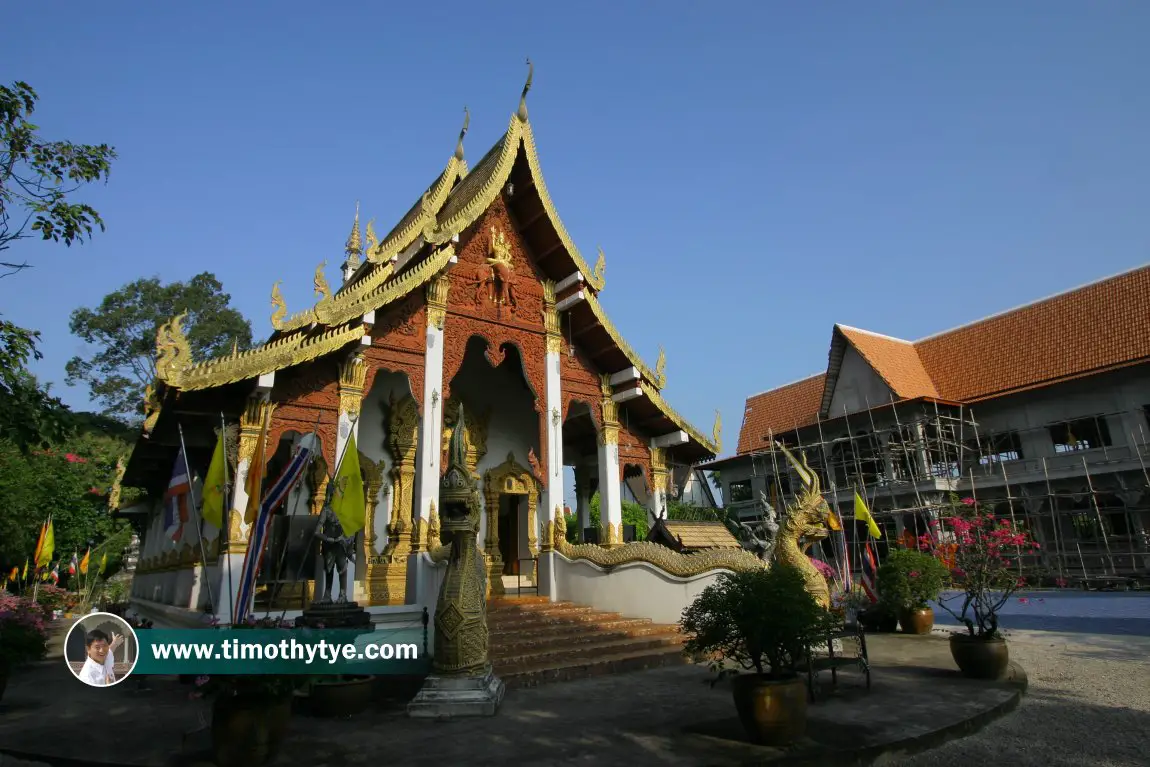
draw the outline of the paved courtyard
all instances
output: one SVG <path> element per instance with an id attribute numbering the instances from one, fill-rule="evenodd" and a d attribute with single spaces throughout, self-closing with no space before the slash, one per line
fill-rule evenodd
<path id="1" fill-rule="evenodd" d="M 1018 593 L 1000 611 L 1002 625 L 1018 630 L 1024 629 L 1106 635 L 1150 637 L 1150 592 L 1117 592 L 1039 591 Z M 941 608 L 936 608 L 936 623 L 940 625 L 957 625 L 957 621 Z M 956 611 L 961 605 L 959 601 L 947 602 Z"/>

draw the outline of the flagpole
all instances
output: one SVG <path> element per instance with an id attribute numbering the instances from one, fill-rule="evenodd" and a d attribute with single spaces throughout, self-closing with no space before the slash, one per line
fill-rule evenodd
<path id="1" fill-rule="evenodd" d="M 227 428 L 225 414 L 221 410 L 221 433 L 220 438 L 223 443 L 224 461 L 223 459 L 224 482 L 223 494 L 224 505 L 222 522 L 222 528 L 218 537 L 222 542 L 217 559 L 218 566 L 225 566 L 224 557 L 228 551 L 230 544 L 230 515 L 234 512 L 232 500 L 233 495 L 229 490 L 227 437 L 226 432 Z M 229 601 L 234 599 L 236 594 L 231 563 L 228 559 L 226 565 L 228 579 Z"/>
<path id="2" fill-rule="evenodd" d="M 306 465 L 301 471 L 301 478 L 314 462 L 317 451 L 314 447 L 318 442 L 318 429 L 323 413 L 319 413 L 312 431 L 310 435 L 313 439 L 313 445 Z M 270 616 L 271 606 L 282 591 L 282 586 L 278 586 L 278 579 L 272 588 L 265 612 L 265 617 Z M 287 541 L 281 551 L 279 560 L 273 572 L 278 577 L 282 569 L 287 554 Z M 301 439 L 298 448 L 303 449 L 303 439 Z M 300 496 L 296 495 L 296 508 L 298 505 Z M 265 545 L 270 539 L 270 535 L 265 538 Z M 298 572 L 294 582 L 298 582 L 299 572 Z M 281 620 L 287 613 L 285 608 Z M 284 516 L 293 516 L 290 513 Z M 302 571 L 302 562 L 300 570 Z"/>
<path id="3" fill-rule="evenodd" d="M 257 440 L 257 446 L 262 445 L 257 451 L 259 455 L 253 455 L 249 460 L 249 464 L 244 483 L 252 482 L 252 471 L 258 471 L 262 473 L 265 469 L 267 461 L 267 445 L 266 441 L 270 431 L 271 407 L 264 410 L 264 418 L 260 434 Z M 250 536 L 254 530 L 254 524 L 258 522 L 259 508 L 262 504 L 263 483 L 262 478 L 256 490 L 256 518 L 252 520 L 253 530 L 249 532 L 249 538 L 242 567 L 246 581 L 247 560 L 252 554 Z M 234 594 L 232 604 L 231 622 L 234 626 L 241 610 Z M 247 508 L 251 508 L 252 500 L 249 494 L 246 500 L 246 507 L 244 512 L 246 521 Z M 250 594 L 244 600 L 254 602 L 254 594 Z M 254 589 L 254 582 L 257 574 L 253 573 L 252 577 Z M 240 590 L 244 590 L 244 582 L 240 583 Z M 260 465 L 255 462 L 258 457 Z M 245 604 L 243 612 L 247 612 Z"/>
<path id="4" fill-rule="evenodd" d="M 32 600 L 33 604 L 37 604 L 38 594 L 38 586 L 40 579 L 40 570 L 39 559 L 42 552 L 42 547 L 46 540 L 47 532 L 51 523 L 52 515 L 50 513 L 42 528 L 35 555 L 33 582 L 33 595 Z"/>
<path id="5" fill-rule="evenodd" d="M 197 536 L 201 557 L 201 575 L 209 593 L 209 606 L 214 612 L 215 602 L 214 595 L 210 580 L 207 576 L 207 562 L 206 551 L 203 540 L 202 529 L 202 514 L 198 513 L 197 509 L 194 486 L 194 479 L 191 471 L 181 423 L 177 422 L 181 448 L 188 480 L 189 493 L 193 513 L 199 517 L 197 524 Z"/>
<path id="6" fill-rule="evenodd" d="M 337 457 L 336 465 L 330 475 L 329 483 L 334 481 L 338 475 L 338 471 L 342 464 L 343 460 L 352 441 L 351 436 L 354 432 L 358 419 L 358 414 L 350 418 L 351 422 L 349 433 L 349 437 L 346 441 L 341 452 Z M 294 581 L 298 582 L 307 559 L 305 556 L 301 558 Z M 313 539 L 322 519 L 322 514 L 317 517 L 315 529 L 313 531 Z M 286 615 L 286 609 L 285 607 L 280 617 Z M 343 588 L 341 585 L 341 593 Z"/>

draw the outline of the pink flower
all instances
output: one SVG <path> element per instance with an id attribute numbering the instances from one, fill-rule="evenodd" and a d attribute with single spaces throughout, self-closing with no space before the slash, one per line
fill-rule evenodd
<path id="1" fill-rule="evenodd" d="M 916 578 L 920 575 L 918 571 L 911 571 L 908 576 L 912 578 Z"/>
<path id="2" fill-rule="evenodd" d="M 71 463 L 87 463 L 87 459 L 72 453 L 66 453 L 65 456 L 66 460 Z"/>
<path id="3" fill-rule="evenodd" d="M 961 499 L 961 503 L 967 506 L 971 506 L 975 505 L 976 501 L 971 497 L 968 497 Z"/>

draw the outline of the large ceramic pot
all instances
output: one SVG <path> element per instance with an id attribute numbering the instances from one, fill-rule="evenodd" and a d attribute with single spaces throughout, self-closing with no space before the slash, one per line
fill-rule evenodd
<path id="1" fill-rule="evenodd" d="M 220 767 L 254 767 L 268 763 L 274 759 L 286 735 L 291 713 L 291 696 L 279 697 L 238 695 L 218 698 L 213 702 L 213 716 L 211 730 L 215 762 Z"/>
<path id="2" fill-rule="evenodd" d="M 732 679 L 733 694 L 736 707 L 742 725 L 753 742 L 759 745 L 780 746 L 788 745 L 803 737 L 806 730 L 808 697 L 805 681 L 800 677 L 779 681 L 771 680 L 761 674 L 738 674 Z"/>
<path id="3" fill-rule="evenodd" d="M 934 625 L 934 614 L 932 608 L 926 606 L 926 608 L 910 610 L 904 610 L 900 613 L 899 620 L 904 633 L 915 634 L 921 635 L 930 633 Z"/>
<path id="4" fill-rule="evenodd" d="M 971 678 L 992 680 L 1002 678 L 1006 673 L 1009 666 L 1009 653 L 1005 638 L 987 639 L 956 633 L 950 636 L 950 647 L 952 656 L 963 675 Z"/>
<path id="5" fill-rule="evenodd" d="M 307 709 L 311 715 L 325 717 L 346 717 L 355 715 L 365 710 L 372 700 L 374 681 L 374 676 L 343 676 L 330 679 L 321 679 L 310 686 Z"/>

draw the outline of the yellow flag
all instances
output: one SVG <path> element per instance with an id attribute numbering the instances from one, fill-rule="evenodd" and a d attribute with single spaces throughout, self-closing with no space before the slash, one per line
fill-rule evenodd
<path id="1" fill-rule="evenodd" d="M 29 565 L 29 561 L 26 557 L 26 561 L 21 576 L 21 580 L 26 581 L 28 573 Z"/>
<path id="2" fill-rule="evenodd" d="M 332 500 L 332 509 L 341 523 L 345 534 L 351 536 L 364 528 L 366 519 L 366 502 L 362 476 L 354 434 L 349 439 L 344 456 L 335 479 L 335 489 Z"/>
<path id="3" fill-rule="evenodd" d="M 86 575 L 88 571 L 90 560 L 90 547 L 82 559 L 79 564 L 79 570 L 80 574 Z"/>
<path id="4" fill-rule="evenodd" d="M 102 556 L 98 571 L 98 574 L 103 574 L 106 568 L 107 564 L 107 553 L 105 552 Z"/>
<path id="5" fill-rule="evenodd" d="M 223 517 L 225 502 L 225 451 L 223 434 L 221 433 L 214 452 L 202 489 L 202 515 L 204 520 L 218 529 L 223 528 Z"/>
<path id="6" fill-rule="evenodd" d="M 51 561 L 54 550 L 54 529 L 53 522 L 50 517 L 42 529 L 36 548 L 35 563 L 37 568 L 46 567 Z"/>
<path id="7" fill-rule="evenodd" d="M 854 516 L 856 521 L 866 522 L 871 537 L 878 539 L 882 537 L 881 531 L 867 507 L 864 501 L 856 491 L 854 502 Z"/>

